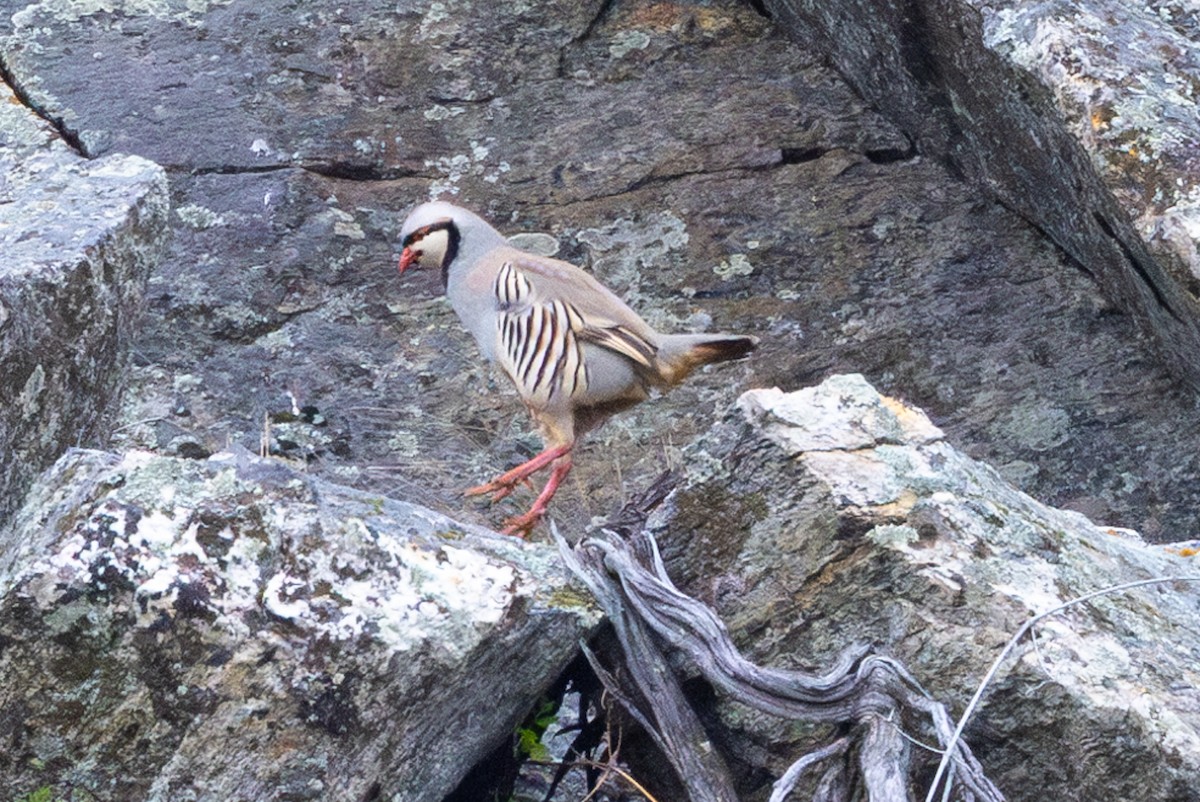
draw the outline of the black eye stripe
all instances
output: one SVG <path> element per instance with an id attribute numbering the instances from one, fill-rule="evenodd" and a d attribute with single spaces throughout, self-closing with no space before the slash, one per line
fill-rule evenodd
<path id="1" fill-rule="evenodd" d="M 415 230 L 402 240 L 402 247 L 408 247 L 418 242 L 433 232 L 450 229 L 453 225 L 452 220 L 442 220 L 421 227 Z"/>

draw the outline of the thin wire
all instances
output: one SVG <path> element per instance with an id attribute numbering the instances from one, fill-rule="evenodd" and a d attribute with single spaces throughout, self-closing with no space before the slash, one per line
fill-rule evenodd
<path id="1" fill-rule="evenodd" d="M 1011 652 L 1028 631 L 1043 619 L 1102 595 L 1120 592 L 1148 585 L 1179 581 L 1184 582 L 1200 582 L 1200 576 L 1183 576 L 1181 577 L 1158 577 L 1107 587 L 1068 601 L 1050 610 L 1038 614 L 1027 620 L 1008 642 L 987 673 L 961 716 L 955 729 L 945 748 L 945 752 L 929 789 L 925 802 L 934 802 L 937 789 L 956 749 L 967 724 L 981 700 L 987 688 Z"/>

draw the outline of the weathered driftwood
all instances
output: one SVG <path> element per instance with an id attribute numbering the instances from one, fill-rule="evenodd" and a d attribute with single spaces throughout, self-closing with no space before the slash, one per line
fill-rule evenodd
<path id="1" fill-rule="evenodd" d="M 694 802 L 729 802 L 738 798 L 726 767 L 688 703 L 660 643 L 685 654 L 707 681 L 733 699 L 767 713 L 799 721 L 840 725 L 837 737 L 800 757 L 775 784 L 770 802 L 784 802 L 805 773 L 825 764 L 815 798 L 827 802 L 848 800 L 862 790 L 872 802 L 907 801 L 914 783 L 909 740 L 902 727 L 912 727 L 923 739 L 932 736 L 941 747 L 952 742 L 954 727 L 947 713 L 898 662 L 861 645 L 849 645 L 834 666 L 823 675 L 759 666 L 743 658 L 731 641 L 723 624 L 706 605 L 678 591 L 668 576 L 653 538 L 639 529 L 626 536 L 607 529 L 602 537 L 587 538 L 572 548 L 554 532 L 566 564 L 588 586 L 612 622 L 624 650 L 627 671 L 636 688 L 624 687 L 588 653 L 600 679 L 655 739 L 676 770 L 688 798 Z M 989 781 L 965 744 L 954 743 L 951 781 L 959 799 L 988 802 L 1004 799 L 998 789 Z M 849 752 L 857 756 L 856 764 L 841 758 Z"/>

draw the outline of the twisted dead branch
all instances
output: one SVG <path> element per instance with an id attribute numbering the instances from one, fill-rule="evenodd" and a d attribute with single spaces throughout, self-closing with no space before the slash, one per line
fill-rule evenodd
<path id="1" fill-rule="evenodd" d="M 1000 802 L 1004 797 L 988 779 L 966 745 L 955 737 L 955 729 L 944 707 L 930 697 L 900 663 L 860 645 L 848 647 L 828 672 L 819 675 L 755 665 L 738 653 L 723 624 L 706 605 L 680 592 L 668 577 L 654 539 L 639 528 L 626 536 L 606 529 L 603 537 L 588 538 L 573 548 L 552 529 L 565 563 L 589 588 L 611 620 L 622 646 L 633 687 L 625 687 L 586 650 L 586 654 L 603 683 L 655 740 L 674 767 L 691 802 L 733 802 L 738 798 L 727 768 L 686 699 L 660 643 L 687 656 L 706 680 L 732 699 L 767 713 L 798 721 L 841 725 L 838 737 L 800 757 L 775 785 L 770 802 L 784 802 L 806 772 L 825 766 L 817 787 L 821 802 L 849 802 L 857 789 L 874 802 L 906 802 L 914 785 L 909 736 L 902 731 L 902 722 L 914 722 L 950 751 L 951 781 L 958 797 L 966 802 Z M 853 765 L 846 756 L 857 755 Z"/>

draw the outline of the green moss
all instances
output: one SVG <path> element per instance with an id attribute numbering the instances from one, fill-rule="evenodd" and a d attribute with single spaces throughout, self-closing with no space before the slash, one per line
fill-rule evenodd
<path id="1" fill-rule="evenodd" d="M 583 610 L 590 611 L 594 609 L 594 601 L 590 594 L 573 587 L 560 587 L 552 592 L 547 599 L 549 606 L 565 610 Z"/>
<path id="2" fill-rule="evenodd" d="M 51 786 L 42 786 L 23 796 L 15 797 L 12 798 L 13 802 L 65 802 L 64 798 L 56 793 Z"/>

